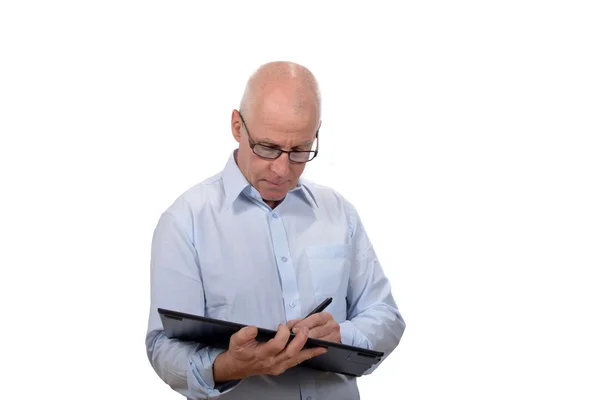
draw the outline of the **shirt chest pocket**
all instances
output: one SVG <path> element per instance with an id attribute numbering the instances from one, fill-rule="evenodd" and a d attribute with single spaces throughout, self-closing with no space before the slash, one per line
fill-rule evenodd
<path id="1" fill-rule="evenodd" d="M 335 245 L 307 246 L 305 250 L 313 287 L 317 303 L 319 303 L 327 297 L 333 297 L 333 302 L 325 311 L 330 312 L 338 322 L 346 321 L 346 299 L 351 266 L 351 252 L 352 248 L 350 245 L 341 244 Z"/>

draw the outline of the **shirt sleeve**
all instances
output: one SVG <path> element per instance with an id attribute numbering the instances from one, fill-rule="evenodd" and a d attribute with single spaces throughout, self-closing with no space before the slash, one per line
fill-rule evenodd
<path id="1" fill-rule="evenodd" d="M 164 308 L 197 315 L 204 315 L 204 290 L 196 250 L 193 244 L 191 223 L 186 225 L 183 218 L 179 218 L 167 211 L 160 218 L 152 239 L 151 262 L 151 303 L 146 340 L 146 346 L 148 358 L 157 375 L 173 389 L 189 399 L 215 399 L 232 390 L 242 382 L 238 380 L 216 385 L 213 378 L 213 364 L 218 355 L 224 351 L 198 343 L 170 339 L 165 335 L 157 308 Z"/>
<path id="2" fill-rule="evenodd" d="M 350 275 L 347 300 L 348 304 L 347 320 L 340 324 L 342 343 L 383 352 L 384 356 L 382 361 L 397 347 L 404 332 L 406 325 L 404 320 L 399 311 L 392 294 L 390 282 L 385 275 L 372 245 L 356 211 L 350 205 L 350 228 L 353 245 L 352 265 Z M 380 363 L 367 370 L 366 374 L 373 372 Z"/>

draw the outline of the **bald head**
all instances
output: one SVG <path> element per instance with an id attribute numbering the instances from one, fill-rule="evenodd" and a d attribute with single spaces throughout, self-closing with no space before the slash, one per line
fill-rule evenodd
<path id="1" fill-rule="evenodd" d="M 310 70 L 303 66 L 292 62 L 277 61 L 262 65 L 252 74 L 247 83 L 240 105 L 240 111 L 249 116 L 259 112 L 269 114 L 283 112 L 292 112 L 298 114 L 308 113 L 320 119 L 321 109 L 320 93 L 316 79 Z"/>

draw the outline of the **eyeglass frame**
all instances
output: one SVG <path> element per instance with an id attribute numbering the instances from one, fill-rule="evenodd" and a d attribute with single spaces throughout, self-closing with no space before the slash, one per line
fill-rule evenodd
<path id="1" fill-rule="evenodd" d="M 242 124 L 248 138 L 249 145 L 254 154 L 264 159 L 271 160 L 275 160 L 279 158 L 283 153 L 288 153 L 288 162 L 296 164 L 304 164 L 313 160 L 318 155 L 319 141 L 318 136 L 320 128 L 316 131 L 315 139 L 317 142 L 315 150 L 285 150 L 275 147 L 270 146 L 259 142 L 255 142 L 251 137 L 245 121 L 242 115 L 241 111 L 238 111 Z M 273 158 L 267 157 L 257 154 L 254 148 L 257 145 L 259 145 L 279 152 L 279 154 Z M 309 159 L 305 161 L 295 161 L 290 158 L 290 153 L 314 153 L 314 155 Z"/>

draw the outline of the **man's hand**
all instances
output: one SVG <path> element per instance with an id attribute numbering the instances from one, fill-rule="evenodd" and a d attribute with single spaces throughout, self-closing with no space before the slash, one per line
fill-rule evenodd
<path id="1" fill-rule="evenodd" d="M 308 337 L 308 328 L 300 328 L 292 341 L 288 345 L 290 330 L 280 323 L 275 337 L 267 342 L 259 342 L 255 340 L 258 333 L 257 327 L 247 326 L 231 336 L 228 350 L 220 354 L 215 360 L 213 367 L 213 377 L 215 382 L 219 382 L 240 379 L 255 375 L 279 375 L 288 369 L 297 365 L 313 357 L 326 353 L 328 349 L 318 348 L 302 349 Z"/>
<path id="2" fill-rule="evenodd" d="M 294 331 L 297 327 L 299 330 L 308 329 L 308 336 L 312 338 L 320 339 L 333 342 L 341 343 L 341 338 L 340 327 L 331 314 L 326 312 L 320 312 L 312 315 L 306 318 L 288 321 L 287 325 L 288 329 Z"/>

